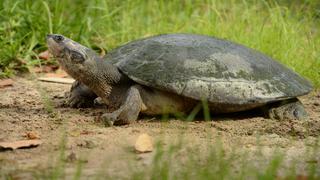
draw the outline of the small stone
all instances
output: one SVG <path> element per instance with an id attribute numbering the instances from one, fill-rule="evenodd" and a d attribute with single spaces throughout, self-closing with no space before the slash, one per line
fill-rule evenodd
<path id="1" fill-rule="evenodd" d="M 268 138 L 280 138 L 280 136 L 274 133 L 267 135 Z"/>
<path id="2" fill-rule="evenodd" d="M 300 126 L 296 124 L 293 125 L 293 130 L 297 133 L 305 133 L 306 131 L 306 129 L 302 126 Z"/>
<path id="3" fill-rule="evenodd" d="M 93 141 L 89 140 L 84 140 L 82 141 L 77 143 L 77 146 L 89 149 L 92 149 L 96 147 L 97 146 Z"/>
<path id="4" fill-rule="evenodd" d="M 53 97 L 57 99 L 61 99 L 65 98 L 64 94 L 60 94 L 62 93 L 58 94 L 57 94 L 53 96 Z"/>
<path id="5" fill-rule="evenodd" d="M 76 161 L 77 159 L 77 157 L 75 153 L 73 152 L 72 152 L 66 157 L 66 161 L 71 163 Z"/>
<path id="6" fill-rule="evenodd" d="M 139 135 L 137 139 L 135 144 L 135 148 L 136 152 L 141 153 L 145 153 L 154 151 L 153 150 L 153 145 L 151 137 L 148 134 L 144 133 L 140 135 Z"/>
<path id="7" fill-rule="evenodd" d="M 27 132 L 25 136 L 29 139 L 40 139 L 39 135 L 35 132 L 31 131 L 29 132 Z"/>
<path id="8" fill-rule="evenodd" d="M 134 129 L 133 128 L 132 133 L 140 133 L 140 130 L 136 129 Z"/>

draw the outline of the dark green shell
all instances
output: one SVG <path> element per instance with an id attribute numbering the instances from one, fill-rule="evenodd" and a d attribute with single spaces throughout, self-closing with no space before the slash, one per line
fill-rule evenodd
<path id="1" fill-rule="evenodd" d="M 286 99 L 306 94 L 312 90 L 312 86 L 308 81 L 289 69 L 265 55 L 247 47 L 228 41 L 206 36 L 187 34 L 170 34 L 151 37 L 134 41 L 113 50 L 105 57 L 114 64 L 125 74 L 133 80 L 140 84 L 155 88 L 172 92 L 188 97 L 199 100 L 203 98 L 213 103 L 242 104 L 256 104 L 265 103 L 282 99 Z"/>

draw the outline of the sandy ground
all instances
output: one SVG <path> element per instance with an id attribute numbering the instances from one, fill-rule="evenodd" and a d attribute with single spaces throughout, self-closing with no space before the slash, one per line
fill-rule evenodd
<path id="1" fill-rule="evenodd" d="M 41 82 L 28 78 L 16 78 L 13 86 L 0 89 L 0 142 L 5 142 L 27 139 L 26 134 L 30 132 L 37 134 L 44 144 L 34 148 L 0 151 L 0 172 L 16 179 L 36 176 L 60 165 L 58 160 L 62 153 L 67 157 L 65 167 L 66 174 L 72 174 L 76 168 L 75 159 L 81 160 L 84 168 L 82 174 L 88 177 L 107 171 L 112 174 L 126 174 L 129 160 L 137 161 L 142 167 L 150 165 L 152 153 L 141 155 L 136 154 L 133 150 L 134 143 L 138 135 L 142 133 L 147 133 L 156 141 L 162 142 L 166 147 L 180 138 L 184 139 L 183 147 L 197 147 L 201 151 L 205 151 L 209 143 L 214 143 L 218 138 L 226 149 L 240 148 L 250 151 L 261 148 L 265 154 L 272 154 L 274 149 L 279 149 L 287 154 L 287 159 L 296 158 L 301 164 L 301 172 L 303 172 L 304 164 L 315 163 L 320 167 L 319 158 L 309 160 L 305 153 L 319 138 L 320 132 L 320 91 L 315 91 L 304 97 L 300 98 L 310 116 L 310 121 L 277 121 L 264 118 L 258 113 L 254 111 L 239 114 L 212 116 L 212 121 L 208 122 L 202 121 L 186 122 L 173 119 L 162 123 L 159 117 L 142 117 L 137 123 L 119 127 L 104 127 L 98 117 L 104 112 L 104 108 L 74 109 L 60 106 L 65 92 L 69 90 L 71 85 Z M 64 143 L 65 151 L 60 150 Z M 188 154 L 188 151 L 182 153 Z"/>

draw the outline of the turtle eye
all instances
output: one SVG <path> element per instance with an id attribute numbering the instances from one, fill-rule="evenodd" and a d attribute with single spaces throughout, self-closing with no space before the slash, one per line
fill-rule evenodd
<path id="1" fill-rule="evenodd" d="M 60 35 L 57 35 L 53 37 L 54 40 L 59 43 L 60 41 L 61 43 L 64 39 L 64 37 Z"/>
<path id="2" fill-rule="evenodd" d="M 79 52 L 72 51 L 70 56 L 71 60 L 77 63 L 80 63 L 84 61 L 85 59 L 82 54 L 78 53 Z"/>

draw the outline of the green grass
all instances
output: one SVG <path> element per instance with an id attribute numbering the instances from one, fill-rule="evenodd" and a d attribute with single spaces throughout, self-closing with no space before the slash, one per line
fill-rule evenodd
<path id="1" fill-rule="evenodd" d="M 248 46 L 261 51 L 280 61 L 307 78 L 311 80 L 316 87 L 320 86 L 320 3 L 316 0 L 308 0 L 294 1 L 284 0 L 280 1 L 266 0 L 169 0 L 150 1 L 140 0 L 126 0 L 122 1 L 114 0 L 102 1 L 60 0 L 36 1 L 22 0 L 18 1 L 2 0 L 0 4 L 0 77 L 10 76 L 31 66 L 41 63 L 37 57 L 37 53 L 45 49 L 45 34 L 50 33 L 61 33 L 97 50 L 102 49 L 109 50 L 117 46 L 134 39 L 157 34 L 178 32 L 204 34 L 228 39 Z"/>
<path id="2" fill-rule="evenodd" d="M 237 145 L 228 148 L 225 148 L 222 142 L 218 139 L 213 144 L 208 141 L 207 147 L 207 151 L 200 151 L 199 147 L 186 146 L 187 139 L 180 138 L 179 142 L 168 144 L 165 147 L 160 139 L 156 144 L 153 157 L 151 158 L 151 164 L 142 166 L 137 157 L 132 151 L 130 156 L 122 159 L 128 166 L 124 166 L 120 173 L 110 171 L 106 170 L 113 165 L 112 157 L 100 157 L 108 160 L 100 169 L 96 169 L 96 174 L 84 174 L 86 158 L 82 157 L 75 162 L 70 163 L 67 159 L 66 138 L 65 133 L 61 141 L 59 151 L 55 158 L 49 162 L 52 166 L 47 169 L 29 169 L 28 174 L 35 179 L 74 179 L 74 180 L 86 178 L 95 179 L 132 179 L 137 180 L 150 179 L 154 180 L 161 179 L 183 179 L 188 180 L 197 179 L 215 179 L 219 180 L 224 179 L 257 179 L 261 180 L 284 179 L 290 180 L 301 179 L 320 179 L 319 163 L 309 163 L 304 162 L 303 158 L 291 156 L 292 159 L 286 162 L 287 154 L 290 150 L 282 151 L 278 149 L 273 149 L 270 155 L 265 155 L 259 146 L 255 151 L 246 149 Z M 319 149 L 319 138 L 310 147 L 310 149 L 305 151 L 305 157 L 312 159 L 317 159 L 317 153 Z M 10 173 L 0 173 L 0 177 L 7 179 L 13 179 L 14 174 Z M 74 171 L 65 172 L 67 167 L 72 167 Z M 301 171 L 301 164 L 305 164 L 304 171 Z M 17 170 L 16 174 L 22 173 Z"/>

